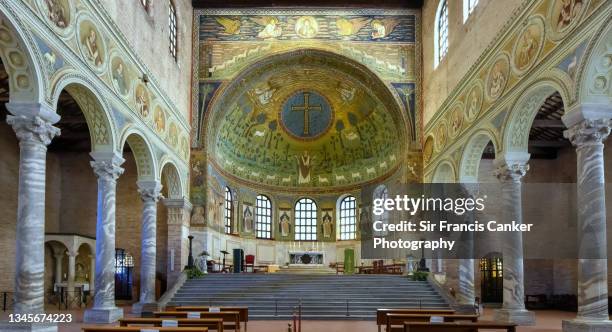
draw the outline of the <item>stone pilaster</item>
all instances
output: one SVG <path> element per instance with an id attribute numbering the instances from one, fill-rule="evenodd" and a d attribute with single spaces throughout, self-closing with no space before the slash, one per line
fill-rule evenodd
<path id="1" fill-rule="evenodd" d="M 511 232 L 506 234 L 502 245 L 503 267 L 503 307 L 495 312 L 495 320 L 505 322 L 511 322 L 521 325 L 535 325 L 535 317 L 534 313 L 526 310 L 524 302 L 524 279 L 523 256 L 523 248 L 522 233 L 518 232 Z M 500 182 L 503 206 L 502 211 L 503 222 L 509 222 L 514 220 L 518 223 L 522 223 L 522 203 L 521 182 L 529 167 L 525 161 L 504 161 L 494 173 Z"/>
<path id="2" fill-rule="evenodd" d="M 161 197 L 160 191 L 162 187 L 159 181 L 138 181 L 139 193 L 143 202 L 142 223 L 142 236 L 141 253 L 140 296 L 139 302 L 133 305 L 132 312 L 138 314 L 142 312 L 145 305 L 152 308 L 156 306 L 155 289 L 156 263 L 156 243 L 157 207 L 157 203 Z"/>
<path id="3" fill-rule="evenodd" d="M 97 206 L 95 279 L 96 283 L 94 293 L 94 307 L 85 311 L 84 321 L 88 323 L 108 323 L 116 321 L 123 316 L 123 311 L 115 306 L 115 223 L 116 189 L 117 178 L 125 171 L 120 166 L 125 160 L 115 153 L 92 153 L 94 160 L 91 165 L 98 179 L 98 201 Z"/>
<path id="4" fill-rule="evenodd" d="M 39 314 L 44 313 L 44 247 L 45 225 L 45 199 L 46 159 L 47 147 L 55 136 L 60 134 L 60 130 L 52 125 L 52 123 L 36 115 L 26 115 L 16 112 L 14 105 L 7 104 L 7 108 L 15 115 L 7 115 L 7 122 L 14 130 L 19 141 L 20 151 L 18 201 L 18 207 L 16 229 L 16 243 L 14 297 L 14 314 Z M 20 329 L 26 331 L 57 331 L 57 325 L 28 324 L 8 325 L 1 323 L 0 330 L 15 330 Z M 41 104 L 27 106 L 28 113 L 38 114 L 43 112 Z M 19 109 L 23 110 L 22 104 Z"/>
<path id="5" fill-rule="evenodd" d="M 612 121 L 606 119 L 592 120 L 588 119 L 574 125 L 564 132 L 565 137 L 569 139 L 576 148 L 577 156 L 577 165 L 578 251 L 578 311 L 576 319 L 569 321 L 563 321 L 563 331 L 612 331 L 612 323 L 609 319 L 608 309 L 607 252 L 604 165 L 603 142 L 609 135 Z"/>
<path id="6" fill-rule="evenodd" d="M 179 199 L 164 199 L 163 204 L 167 207 L 168 213 L 168 261 L 167 281 L 169 289 L 176 282 L 183 269 L 187 264 L 188 252 L 188 244 L 190 214 L 192 207 L 191 203 L 185 198 Z"/>

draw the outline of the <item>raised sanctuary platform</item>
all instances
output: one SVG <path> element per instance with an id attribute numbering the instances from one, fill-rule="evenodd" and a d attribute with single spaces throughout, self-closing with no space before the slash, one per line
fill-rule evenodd
<path id="1" fill-rule="evenodd" d="M 179 289 L 168 305 L 249 306 L 249 318 L 255 320 L 290 319 L 295 306 L 302 304 L 303 319 L 314 320 L 367 320 L 375 318 L 377 308 L 433 308 L 448 309 L 448 305 L 427 281 L 413 281 L 403 276 L 381 275 L 325 275 L 276 273 L 272 274 L 209 274 L 202 278 L 189 280 Z"/>

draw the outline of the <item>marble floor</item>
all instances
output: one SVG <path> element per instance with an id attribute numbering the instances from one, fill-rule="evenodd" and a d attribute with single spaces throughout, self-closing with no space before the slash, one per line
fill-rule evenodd
<path id="1" fill-rule="evenodd" d="M 302 321 L 302 332 L 375 332 L 377 329 L 375 322 L 371 321 Z M 533 331 L 542 332 L 556 332 L 561 331 L 561 320 L 574 318 L 576 313 L 547 310 L 545 311 L 536 311 L 536 326 L 528 327 L 518 327 L 517 332 L 529 332 Z M 252 321 L 248 323 L 248 332 L 287 332 L 288 321 Z M 59 324 L 59 332 L 78 332 L 83 324 L 83 310 L 61 311 L 61 312 L 49 310 L 48 313 L 69 313 L 73 315 L 74 322 L 69 324 Z M 485 309 L 482 320 L 490 320 L 493 315 L 493 309 Z M 130 307 L 124 306 L 125 316 L 133 316 L 129 313 Z M 0 315 L 0 320 L 5 320 L 9 316 L 6 312 Z"/>

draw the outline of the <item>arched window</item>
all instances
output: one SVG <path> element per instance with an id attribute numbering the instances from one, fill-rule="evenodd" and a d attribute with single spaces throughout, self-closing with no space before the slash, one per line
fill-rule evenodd
<path id="1" fill-rule="evenodd" d="M 306 198 L 302 198 L 295 204 L 295 240 L 317 241 L 317 205 L 312 199 Z"/>
<path id="2" fill-rule="evenodd" d="M 177 58 L 177 19 L 176 8 L 173 2 L 169 0 L 169 49 L 171 54 L 176 61 Z"/>
<path id="3" fill-rule="evenodd" d="M 440 63 L 447 53 L 448 49 L 448 4 L 447 0 L 441 0 L 436 15 L 435 27 L 434 36 L 434 57 L 435 55 L 434 64 L 434 69 Z"/>
<path id="4" fill-rule="evenodd" d="M 343 198 L 340 204 L 340 209 L 339 207 L 340 215 L 339 221 L 340 227 L 340 240 L 354 240 L 356 237 L 356 198 L 352 196 L 348 196 Z"/>
<path id="5" fill-rule="evenodd" d="M 478 4 L 478 0 L 463 0 L 463 22 L 465 23 L 467 20 L 469 16 L 473 11 L 474 9 Z"/>
<path id="6" fill-rule="evenodd" d="M 256 210 L 255 214 L 256 218 L 256 234 L 257 238 L 270 239 L 272 238 L 272 214 L 271 203 L 268 197 L 259 194 L 256 198 Z"/>
<path id="7" fill-rule="evenodd" d="M 225 233 L 227 234 L 231 234 L 232 232 L 233 210 L 233 196 L 231 191 L 228 186 L 225 189 L 224 213 L 224 223 Z"/>

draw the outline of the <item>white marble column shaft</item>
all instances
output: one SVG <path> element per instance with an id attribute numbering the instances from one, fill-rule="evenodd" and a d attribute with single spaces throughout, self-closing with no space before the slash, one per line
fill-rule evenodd
<path id="1" fill-rule="evenodd" d="M 66 254 L 68 254 L 68 264 L 67 285 L 67 289 L 69 293 L 70 291 L 69 295 L 73 295 L 70 293 L 74 292 L 75 282 L 75 269 L 77 252 L 70 252 L 70 251 Z"/>
<path id="2" fill-rule="evenodd" d="M 113 322 L 122 317 L 122 310 L 115 306 L 115 223 L 116 189 L 117 180 L 124 170 L 120 166 L 124 160 L 120 157 L 114 154 L 105 158 L 95 158 L 91 165 L 98 179 L 98 191 L 96 237 L 96 253 L 95 276 L 96 283 L 94 293 L 94 301 L 93 308 L 86 311 L 84 318 L 85 322 L 98 323 L 108 323 Z"/>
<path id="3" fill-rule="evenodd" d="M 469 312 L 473 313 L 475 310 L 474 265 L 474 234 L 471 232 L 462 232 L 460 236 L 460 241 L 457 249 L 459 254 L 458 275 L 458 282 L 457 303 L 461 312 Z M 477 190 L 477 184 L 462 184 L 461 187 L 463 197 L 475 198 L 473 193 Z M 476 215 L 475 211 L 469 211 L 464 214 L 463 223 L 468 224 L 473 224 L 476 219 Z"/>
<path id="4" fill-rule="evenodd" d="M 499 321 L 512 322 L 522 325 L 535 325 L 535 317 L 533 313 L 525 310 L 524 297 L 524 277 L 523 246 L 522 233 L 518 232 L 509 232 L 504 235 L 504 240 L 502 245 L 503 267 L 503 304 L 502 309 L 495 311 L 495 319 Z M 494 172 L 500 182 L 501 188 L 501 201 L 503 202 L 502 213 L 503 223 L 509 223 L 515 221 L 520 224 L 522 221 L 522 187 L 521 182 L 529 167 L 525 162 L 514 161 L 510 162 L 505 162 Z"/>
<path id="5" fill-rule="evenodd" d="M 609 136 L 612 120 L 600 120 L 585 120 L 573 126 L 564 133 L 565 137 L 569 139 L 576 148 L 577 156 L 577 182 L 578 256 L 578 312 L 575 321 L 563 321 L 563 331 L 607 331 L 612 330 L 612 324 L 609 320 L 608 311 L 608 288 L 606 222 L 605 190 L 603 141 Z"/>
<path id="6" fill-rule="evenodd" d="M 44 254 L 46 157 L 47 147 L 55 136 L 59 134 L 60 130 L 38 116 L 7 115 L 7 123 L 12 126 L 19 141 L 20 151 L 18 203 L 16 230 L 16 242 L 14 304 L 14 313 L 44 313 Z"/>
<path id="7" fill-rule="evenodd" d="M 138 183 L 140 197 L 143 202 L 141 234 L 142 241 L 141 248 L 141 263 L 140 286 L 140 298 L 139 303 L 135 304 L 133 308 L 133 312 L 140 313 L 144 304 L 153 304 L 156 300 L 155 296 L 156 266 L 156 243 L 157 207 L 157 203 L 161 197 L 160 193 L 162 186 L 158 181 L 142 181 Z"/>
<path id="8" fill-rule="evenodd" d="M 54 254 L 55 262 L 55 274 L 54 281 L 57 285 L 58 284 L 62 282 L 62 262 L 64 254 L 62 253 L 58 253 L 60 254 Z"/>

